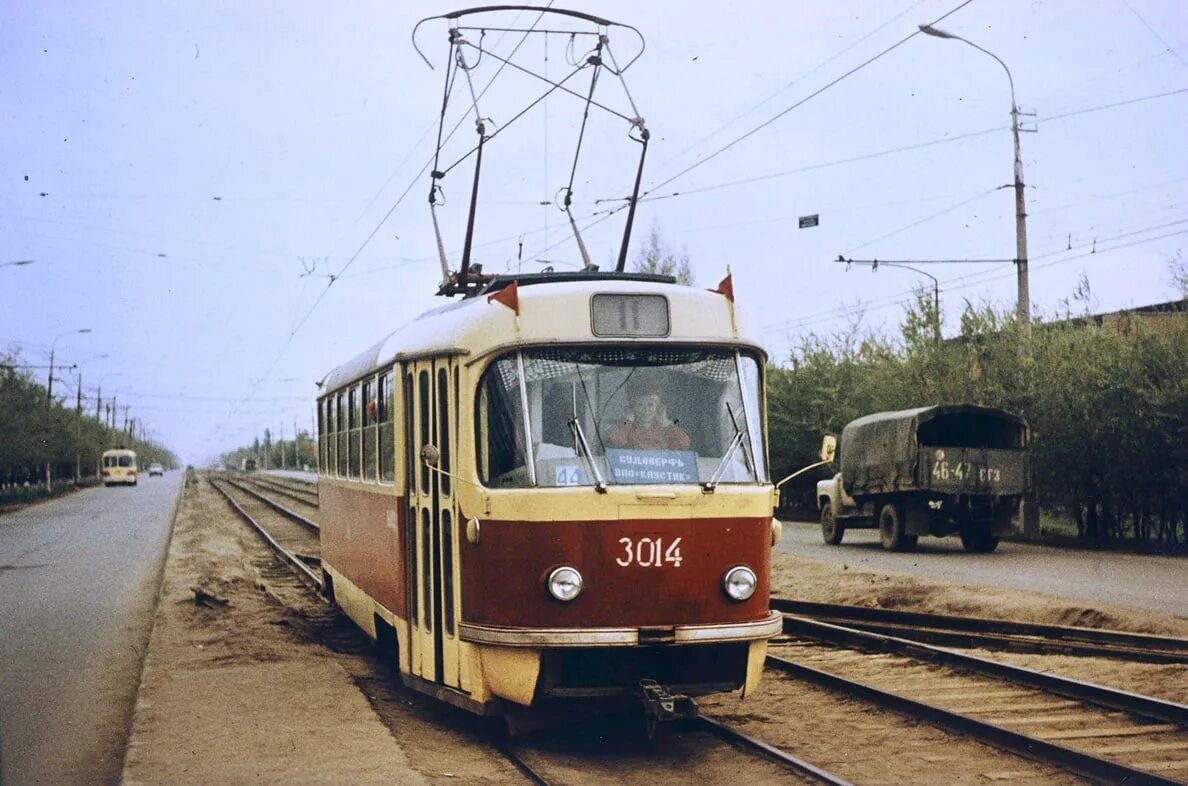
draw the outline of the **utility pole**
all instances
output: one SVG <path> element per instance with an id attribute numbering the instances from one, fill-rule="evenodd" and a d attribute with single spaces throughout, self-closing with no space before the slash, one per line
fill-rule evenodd
<path id="1" fill-rule="evenodd" d="M 1014 261 L 1017 267 L 1017 318 L 1024 327 L 1026 339 L 1030 340 L 1031 334 L 1027 244 L 1023 170 L 1021 155 L 1019 115 L 1012 73 L 999 57 L 988 50 L 962 37 L 923 23 L 917 28 L 927 35 L 939 38 L 961 41 L 994 59 L 1004 70 L 1008 78 L 1011 96 L 1012 133 L 1014 149 L 1013 173 L 1016 221 L 1016 257 Z"/>
<path id="2" fill-rule="evenodd" d="M 56 336 L 51 342 L 50 365 L 47 386 L 46 409 L 46 445 L 48 445 L 52 426 L 51 422 L 52 412 L 52 390 L 54 378 L 53 374 L 56 346 L 57 341 L 68 335 L 91 333 L 91 328 L 83 328 L 66 331 Z M 45 469 L 46 494 L 52 494 L 52 472 L 53 458 L 52 453 L 47 458 Z"/>
<path id="3" fill-rule="evenodd" d="M 74 478 L 74 482 L 77 487 L 80 480 L 81 470 L 81 416 L 82 396 L 81 367 L 77 376 L 76 409 L 76 456 Z"/>

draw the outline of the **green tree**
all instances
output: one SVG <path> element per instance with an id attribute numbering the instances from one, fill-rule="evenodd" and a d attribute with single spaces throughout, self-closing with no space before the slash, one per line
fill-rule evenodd
<path id="1" fill-rule="evenodd" d="M 679 255 L 664 242 L 657 224 L 653 222 L 647 238 L 638 251 L 632 263 L 635 272 L 674 276 L 679 284 L 690 286 L 695 285 L 695 280 L 686 250 L 682 249 Z"/>
<path id="2" fill-rule="evenodd" d="M 1100 323 L 1090 316 L 1092 294 L 1086 280 L 1047 322 L 1036 323 L 1030 342 L 1012 310 L 967 302 L 960 317 L 960 334 L 937 345 L 930 337 L 931 300 L 919 294 L 907 304 L 900 336 L 890 339 L 852 326 L 831 337 L 806 336 L 784 366 L 768 369 L 768 407 L 773 477 L 779 478 L 814 461 L 822 433 L 838 433 L 848 420 L 871 412 L 943 403 L 967 402 L 1000 407 L 1024 416 L 1033 430 L 1032 467 L 1040 506 L 1075 520 L 1081 538 L 1092 541 L 1155 541 L 1166 546 L 1182 546 L 1188 539 L 1188 319 L 1173 317 L 1154 321 L 1137 319 Z M 784 501 L 812 507 L 813 482 L 825 472 L 798 478 L 785 488 Z"/>

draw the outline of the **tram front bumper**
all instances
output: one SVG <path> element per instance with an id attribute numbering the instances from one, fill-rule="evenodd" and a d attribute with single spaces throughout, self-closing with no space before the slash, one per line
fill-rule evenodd
<path id="1" fill-rule="evenodd" d="M 533 629 L 461 624 L 460 637 L 476 646 L 487 685 L 493 694 L 526 706 L 539 698 L 580 698 L 630 695 L 644 678 L 691 696 L 742 689 L 745 697 L 758 686 L 769 638 L 782 631 L 782 615 L 771 612 L 758 621 L 665 627 L 565 629 Z"/>
<path id="2" fill-rule="evenodd" d="M 538 648 L 635 647 L 671 644 L 680 645 L 746 641 L 770 638 L 782 632 L 782 614 L 772 610 L 762 620 L 753 621 L 692 625 L 633 627 L 564 628 L 533 628 L 484 625 L 462 622 L 459 627 L 461 640 L 473 643 L 509 647 Z"/>

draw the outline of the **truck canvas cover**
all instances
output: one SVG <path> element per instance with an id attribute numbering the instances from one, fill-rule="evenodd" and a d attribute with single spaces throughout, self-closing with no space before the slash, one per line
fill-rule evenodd
<path id="1" fill-rule="evenodd" d="M 855 496 L 879 494 L 897 491 L 931 490 L 944 493 L 1018 494 L 1026 488 L 1030 476 L 1027 453 L 1029 431 L 1025 419 L 1004 410 L 972 404 L 947 404 L 870 414 L 845 425 L 840 442 L 840 462 L 844 485 L 848 493 Z"/>

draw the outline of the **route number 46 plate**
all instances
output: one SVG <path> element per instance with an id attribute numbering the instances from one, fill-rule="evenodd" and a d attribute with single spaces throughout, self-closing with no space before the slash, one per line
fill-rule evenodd
<path id="1" fill-rule="evenodd" d="M 680 567 L 683 560 L 680 547 L 682 537 L 676 537 L 667 542 L 662 538 L 643 538 L 635 539 L 625 537 L 618 539 L 622 549 L 621 556 L 615 560 L 620 567 L 636 565 L 642 567 Z"/>

